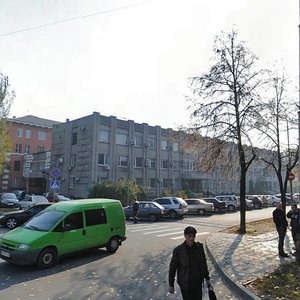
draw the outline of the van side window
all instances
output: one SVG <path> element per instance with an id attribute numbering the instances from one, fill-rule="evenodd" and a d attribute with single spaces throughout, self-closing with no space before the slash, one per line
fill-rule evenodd
<path id="1" fill-rule="evenodd" d="M 67 224 L 71 225 L 71 230 L 83 228 L 83 217 L 81 212 L 76 213 L 70 214 L 67 218 L 66 216 L 65 223 L 64 222 L 65 226 Z"/>
<path id="2" fill-rule="evenodd" d="M 84 211 L 86 220 L 86 225 L 89 226 L 101 224 L 106 224 L 107 222 L 105 211 L 102 207 L 101 209 L 96 209 L 86 210 Z"/>

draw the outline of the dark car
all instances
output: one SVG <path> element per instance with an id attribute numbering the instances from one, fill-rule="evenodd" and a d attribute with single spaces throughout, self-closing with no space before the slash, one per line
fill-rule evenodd
<path id="1" fill-rule="evenodd" d="M 227 203 L 225 201 L 219 200 L 215 198 L 205 198 L 202 200 L 204 200 L 208 203 L 212 203 L 214 206 L 214 212 L 218 213 L 222 211 L 227 211 Z"/>
<path id="2" fill-rule="evenodd" d="M 158 221 L 160 218 L 164 216 L 164 213 L 165 209 L 160 204 L 150 201 L 139 201 L 139 208 L 138 215 L 137 215 L 139 219 L 148 219 L 151 221 Z M 133 218 L 132 210 L 132 206 L 126 206 L 128 207 L 124 207 L 124 211 L 126 219 L 127 220 L 129 220 L 132 216 Z"/>
<path id="3" fill-rule="evenodd" d="M 37 204 L 25 210 L 21 210 L 13 212 L 9 212 L 4 214 L 0 216 L 0 225 L 4 226 L 8 228 L 13 229 L 21 225 L 38 213 L 53 204 L 49 203 L 43 203 L 41 204 Z"/>
<path id="4" fill-rule="evenodd" d="M 259 196 L 253 195 L 246 195 L 246 199 L 251 200 L 253 204 L 253 206 L 255 209 L 259 209 L 263 207 L 263 202 L 260 198 Z"/>
<path id="5" fill-rule="evenodd" d="M 19 201 L 14 193 L 8 193 L 5 192 L 0 194 L 0 207 L 7 208 L 19 208 Z"/>

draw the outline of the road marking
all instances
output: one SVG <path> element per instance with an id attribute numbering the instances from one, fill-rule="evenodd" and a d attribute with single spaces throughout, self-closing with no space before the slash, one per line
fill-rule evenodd
<path id="1" fill-rule="evenodd" d="M 130 229 L 131 232 L 138 232 L 147 230 L 152 229 L 150 230 L 155 229 L 171 228 L 169 226 L 165 226 L 161 227 L 155 226 L 157 227 L 150 227 L 144 228 L 146 227 L 142 228 L 134 229 L 132 230 Z"/>
<path id="2" fill-rule="evenodd" d="M 166 234 L 155 235 L 158 237 L 166 236 L 169 235 L 180 234 L 183 236 L 181 237 L 185 237 L 183 235 L 183 231 L 182 230 L 180 231 L 174 232 L 164 233 Z"/>
<path id="3" fill-rule="evenodd" d="M 154 231 L 142 233 L 146 235 L 148 234 L 151 234 L 156 233 L 163 232 L 171 230 L 176 230 L 181 229 L 182 231 L 182 228 L 173 228 L 169 229 L 166 229 Z"/>
<path id="4" fill-rule="evenodd" d="M 185 237 L 183 236 L 180 236 L 171 238 L 169 239 L 175 240 L 180 239 Z M 197 236 L 202 235 L 209 234 L 209 232 L 205 232 L 201 233 L 198 234 L 197 232 Z"/>

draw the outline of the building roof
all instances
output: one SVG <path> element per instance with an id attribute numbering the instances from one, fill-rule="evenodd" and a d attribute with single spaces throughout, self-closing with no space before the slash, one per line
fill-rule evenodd
<path id="1" fill-rule="evenodd" d="M 32 115 L 29 115 L 25 116 L 17 118 L 15 117 L 8 119 L 9 122 L 13 122 L 16 123 L 29 125 L 42 127 L 51 128 L 56 124 L 60 124 L 61 122 L 56 121 L 47 119 L 40 118 Z"/>

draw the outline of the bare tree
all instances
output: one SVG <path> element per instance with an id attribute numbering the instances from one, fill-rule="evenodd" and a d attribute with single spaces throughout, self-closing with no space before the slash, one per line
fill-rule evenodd
<path id="1" fill-rule="evenodd" d="M 12 104 L 15 97 L 15 93 L 9 90 L 9 84 L 8 77 L 0 73 L 0 141 L 1 139 L 0 148 L 0 175 L 5 168 L 7 160 L 7 153 L 11 151 L 11 140 L 8 134 L 8 127 L 7 120 L 10 110 Z"/>
<path id="2" fill-rule="evenodd" d="M 208 73 L 190 79 L 192 94 L 189 98 L 192 104 L 189 108 L 192 110 L 191 119 L 191 127 L 188 131 L 197 133 L 207 137 L 211 137 L 214 149 L 210 151 L 216 155 L 228 150 L 228 145 L 234 143 L 239 162 L 241 215 L 240 218 L 240 233 L 246 233 L 246 202 L 245 198 L 246 188 L 246 174 L 249 167 L 256 157 L 255 153 L 249 150 L 249 145 L 251 146 L 250 132 L 255 124 L 255 120 L 259 117 L 260 104 L 259 89 L 265 82 L 262 80 L 263 70 L 255 70 L 255 66 L 257 58 L 245 45 L 244 41 L 239 41 L 237 33 L 234 29 L 231 33 L 223 33 L 215 39 L 213 50 L 213 63 Z M 211 155 L 211 160 L 214 160 L 213 155 Z"/>
<path id="3" fill-rule="evenodd" d="M 261 136 L 259 141 L 261 146 L 270 151 L 260 151 L 258 157 L 274 169 L 277 177 L 284 210 L 286 206 L 286 197 L 288 178 L 289 173 L 294 169 L 298 161 L 298 145 L 290 142 L 290 133 L 296 133 L 297 127 L 297 103 L 288 98 L 290 81 L 285 74 L 278 75 L 277 71 L 269 72 L 269 82 L 268 93 L 272 92 L 271 96 L 265 96 L 269 98 L 265 103 L 261 112 L 261 117 L 257 122 L 256 127 Z"/>

